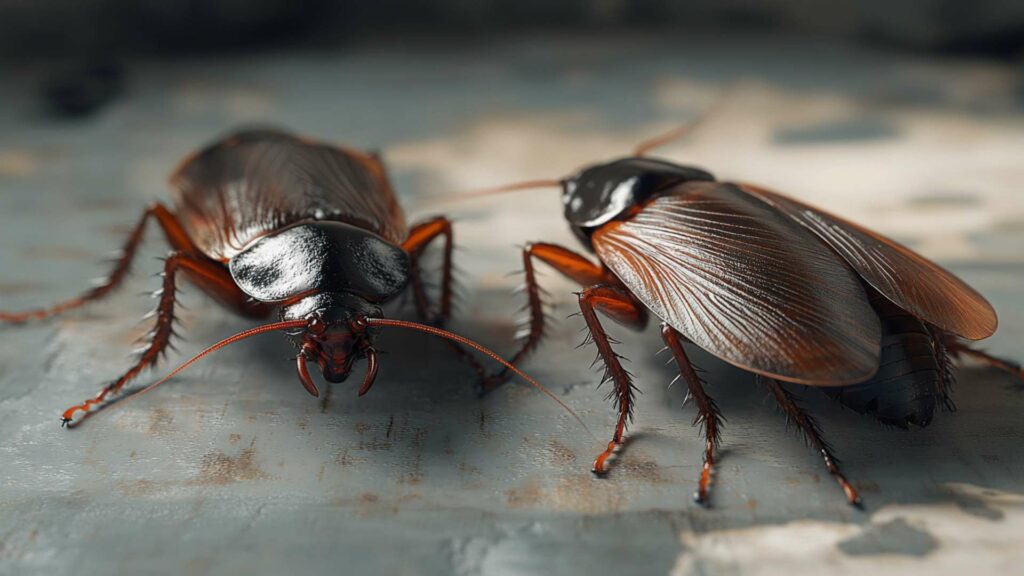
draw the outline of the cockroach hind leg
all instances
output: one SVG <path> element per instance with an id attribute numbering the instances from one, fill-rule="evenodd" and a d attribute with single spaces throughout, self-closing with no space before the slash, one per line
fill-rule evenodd
<path id="1" fill-rule="evenodd" d="M 599 478 L 605 477 L 608 473 L 609 469 L 607 465 L 609 460 L 615 455 L 618 448 L 622 445 L 622 441 L 617 441 L 613 439 L 613 440 L 609 442 L 605 450 L 595 458 L 592 468 L 592 473 Z"/>

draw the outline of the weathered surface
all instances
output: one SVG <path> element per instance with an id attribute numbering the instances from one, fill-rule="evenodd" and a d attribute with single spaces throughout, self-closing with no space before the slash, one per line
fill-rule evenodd
<path id="1" fill-rule="evenodd" d="M 150 302 L 134 294 L 155 288 L 153 257 L 166 249 L 153 232 L 132 281 L 111 300 L 54 322 L 0 331 L 0 574 L 124 574 L 361 573 L 385 574 L 820 573 L 820 565 L 851 574 L 883 566 L 905 572 L 1019 571 L 1024 533 L 1024 390 L 1005 375 L 980 369 L 961 370 L 957 414 L 942 414 L 925 431 L 892 431 L 838 408 L 813 391 L 804 393 L 867 502 L 866 513 L 850 509 L 827 474 L 749 377 L 695 353 L 728 420 L 710 511 L 691 503 L 702 450 L 680 387 L 666 388 L 674 373 L 653 355 L 662 346 L 655 330 L 636 335 L 612 325 L 643 391 L 627 449 L 606 480 L 589 475 L 590 460 L 602 448 L 551 402 L 522 386 L 508 386 L 482 401 L 471 391 L 471 372 L 451 360 L 444 345 L 416 334 L 386 333 L 381 376 L 369 396 L 356 399 L 354 385 L 336 385 L 326 407 L 302 392 L 286 359 L 293 353 L 282 337 L 267 335 L 222 351 L 154 393 L 109 409 L 72 431 L 59 429 L 58 414 L 120 371 Z M 761 182 L 878 227 L 945 263 L 992 299 L 1001 315 L 1001 330 L 986 346 L 995 353 L 1024 359 L 1022 149 L 1024 123 L 1014 71 L 985 64 L 932 62 L 818 46 L 737 42 L 731 47 L 687 38 L 687 44 L 537 41 L 464 52 L 426 47 L 411 54 L 376 50 L 187 63 L 138 63 L 129 95 L 94 120 L 56 125 L 33 116 L 29 71 L 4 70 L 0 97 L 0 308 L 19 308 L 76 294 L 149 200 L 163 197 L 165 176 L 189 149 L 240 123 L 268 122 L 363 147 L 382 146 L 410 215 L 455 214 L 466 296 L 456 330 L 503 349 L 510 348 L 516 244 L 540 238 L 572 244 L 554 192 L 537 191 L 456 206 L 432 206 L 430 198 L 446 191 L 564 173 L 587 161 L 621 155 L 640 139 L 689 118 L 734 84 L 731 100 L 686 143 L 665 148 L 664 156 L 705 165 L 721 177 Z M 588 367 L 593 350 L 577 350 L 579 319 L 560 319 L 573 311 L 572 287 L 548 272 L 542 278 L 554 296 L 558 321 L 547 344 L 525 367 L 578 411 L 603 442 L 615 418 Z M 247 325 L 186 286 L 185 342 L 172 363 Z"/>

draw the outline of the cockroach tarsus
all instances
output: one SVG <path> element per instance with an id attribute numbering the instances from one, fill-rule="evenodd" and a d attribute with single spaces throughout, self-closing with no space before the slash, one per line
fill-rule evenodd
<path id="1" fill-rule="evenodd" d="M 155 220 L 173 250 L 163 262 L 162 284 L 148 341 L 131 367 L 91 398 L 63 411 L 61 425 L 104 404 L 170 350 L 175 333 L 178 279 L 181 272 L 204 292 L 244 317 L 265 318 L 277 309 L 279 321 L 246 330 L 213 345 L 138 393 L 152 390 L 202 358 L 234 342 L 271 331 L 284 331 L 298 350 L 294 366 L 302 387 L 313 396 L 320 395 L 306 364 L 315 362 L 328 382 L 344 382 L 357 359 L 367 360 L 367 370 L 357 394 L 366 394 L 375 381 L 379 365 L 374 340 L 378 330 L 387 327 L 415 330 L 443 338 L 482 378 L 486 371 L 464 347 L 472 348 L 504 364 L 500 357 L 475 342 L 442 329 L 452 312 L 453 286 L 452 262 L 453 232 L 449 219 L 439 216 L 409 227 L 379 158 L 356 150 L 329 145 L 274 130 L 246 130 L 224 137 L 184 160 L 171 177 L 174 210 L 158 202 L 147 208 L 129 235 L 108 277 L 100 284 L 76 298 L 47 307 L 20 312 L 0 312 L 0 322 L 21 323 L 47 318 L 107 297 L 124 281 L 140 246 L 148 223 Z M 432 311 L 418 261 L 426 248 L 440 238 L 444 241 L 439 301 Z M 420 323 L 384 318 L 380 307 L 410 288 Z M 557 402 L 579 420 L 573 412 L 541 385 L 507 363 L 507 367 Z"/>
<path id="2" fill-rule="evenodd" d="M 860 496 L 839 469 L 838 462 L 817 421 L 799 403 L 784 383 L 819 387 L 845 406 L 893 426 L 928 425 L 936 406 L 953 411 L 951 361 L 970 356 L 1024 379 L 1020 366 L 969 346 L 964 340 L 980 340 L 994 333 L 998 321 L 990 304 L 964 282 L 906 247 L 861 226 L 759 186 L 719 181 L 705 170 L 648 157 L 648 152 L 688 133 L 684 126 L 639 144 L 632 156 L 589 166 L 566 178 L 529 181 L 454 195 L 462 199 L 536 188 L 560 187 L 565 219 L 583 246 L 597 256 L 598 263 L 568 248 L 545 242 L 531 242 L 521 251 L 528 317 L 519 349 L 508 360 L 518 365 L 537 348 L 546 330 L 545 305 L 535 271 L 536 260 L 547 264 L 584 289 L 577 294 L 588 337 L 604 366 L 603 382 L 610 381 L 618 419 L 606 449 L 594 461 L 593 472 L 603 476 L 634 415 L 635 380 L 622 364 L 596 312 L 632 329 L 644 329 L 649 312 L 662 321 L 662 335 L 697 410 L 695 421 L 706 441 L 695 500 L 706 505 L 724 418 L 682 345 L 686 341 L 758 377 L 790 421 L 821 456 L 851 505 L 860 505 Z M 503 383 L 508 373 L 504 369 L 480 381 L 485 392 Z"/>

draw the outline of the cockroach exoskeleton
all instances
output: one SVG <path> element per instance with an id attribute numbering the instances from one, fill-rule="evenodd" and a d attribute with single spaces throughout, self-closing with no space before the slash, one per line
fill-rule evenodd
<path id="1" fill-rule="evenodd" d="M 937 406 L 953 410 L 951 361 L 968 355 L 1024 378 L 1020 365 L 970 347 L 965 341 L 983 339 L 996 332 L 997 316 L 991 305 L 976 291 L 949 272 L 906 247 L 861 226 L 765 188 L 743 183 L 720 182 L 705 170 L 647 157 L 650 150 L 686 134 L 687 126 L 641 143 L 632 156 L 586 167 L 572 176 L 556 180 L 535 180 L 457 195 L 468 198 L 535 188 L 559 187 L 566 221 L 583 246 L 596 255 L 598 262 L 565 247 L 541 242 L 528 243 L 521 254 L 529 315 L 520 349 L 508 360 L 516 365 L 536 349 L 544 331 L 545 311 L 533 266 L 539 259 L 584 288 L 578 295 L 580 312 L 605 368 L 602 382 L 611 381 L 618 419 L 610 442 L 593 463 L 593 473 L 604 474 L 633 414 L 635 388 L 596 312 L 634 329 L 644 329 L 650 312 L 662 321 L 662 337 L 688 387 L 706 443 L 695 501 L 706 504 L 722 426 L 722 415 L 682 346 L 687 341 L 728 363 L 755 374 L 825 462 L 850 504 L 860 505 L 858 492 L 844 476 L 816 421 L 781 382 L 819 387 L 844 405 L 894 427 L 927 426 Z M 483 380 L 485 391 L 499 385 L 507 375 L 504 370 Z"/>
<path id="2" fill-rule="evenodd" d="M 503 363 L 500 357 L 476 343 L 440 328 L 451 315 L 453 234 L 450 220 L 438 216 L 409 228 L 382 164 L 374 155 L 292 136 L 284 132 L 263 129 L 237 132 L 213 143 L 185 160 L 171 177 L 175 209 L 155 202 L 135 225 L 106 281 L 76 298 L 44 308 L 20 312 L 0 312 L 0 322 L 20 323 L 47 318 L 103 298 L 122 283 L 142 241 L 147 223 L 155 219 L 173 250 L 164 262 L 153 330 L 134 364 L 95 396 L 64 411 L 60 422 L 68 425 L 79 411 L 87 414 L 156 362 L 171 345 L 175 321 L 178 272 L 220 303 L 246 317 L 263 318 L 278 310 L 279 321 L 249 329 L 211 346 L 163 378 L 136 393 L 148 391 L 210 353 L 239 340 L 270 331 L 285 331 L 298 350 L 295 369 L 302 386 L 314 397 L 320 395 L 306 365 L 315 362 L 328 382 L 343 382 L 358 359 L 365 359 L 368 365 L 358 395 L 365 394 L 375 381 L 379 364 L 374 342 L 376 331 L 387 326 L 419 330 L 442 337 L 482 377 L 485 369 L 461 346 L 470 347 Z M 418 262 L 426 247 L 443 237 L 443 264 L 437 310 L 429 303 Z M 401 293 L 411 286 L 420 323 L 382 317 L 381 306 Z M 559 399 L 517 369 L 519 375 L 567 409 Z"/>

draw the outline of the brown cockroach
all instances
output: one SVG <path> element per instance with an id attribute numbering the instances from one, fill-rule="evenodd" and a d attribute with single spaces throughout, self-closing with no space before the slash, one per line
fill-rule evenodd
<path id="1" fill-rule="evenodd" d="M 450 220 L 438 216 L 409 228 L 380 160 L 373 155 L 265 129 L 240 131 L 215 142 L 183 161 L 170 178 L 175 200 L 173 210 L 158 202 L 147 208 L 129 236 L 110 274 L 102 283 L 78 297 L 49 307 L 19 312 L 0 312 L 0 322 L 20 323 L 47 318 L 104 298 L 122 283 L 139 248 L 148 222 L 155 219 L 173 250 L 163 263 L 162 283 L 149 340 L 132 366 L 92 397 L 63 411 L 61 422 L 68 425 L 79 411 L 87 414 L 160 359 L 175 336 L 177 280 L 180 273 L 223 305 L 246 317 L 261 318 L 279 310 L 279 321 L 243 331 L 211 346 L 162 379 L 141 390 L 147 392 L 210 353 L 239 340 L 270 331 L 284 331 L 299 351 L 294 361 L 301 385 L 314 397 L 319 395 L 306 363 L 317 362 L 326 381 L 341 382 L 347 378 L 356 359 L 367 359 L 367 370 L 357 394 L 364 395 L 375 381 L 379 362 L 373 339 L 381 327 L 394 327 L 418 330 L 444 338 L 482 377 L 484 370 L 461 346 L 468 346 L 514 369 L 483 346 L 440 328 L 451 315 L 453 234 Z M 443 262 L 438 311 L 431 310 L 418 262 L 425 249 L 437 238 L 443 238 Z M 384 318 L 379 307 L 400 294 L 410 286 L 420 319 L 427 324 Z M 556 396 L 516 369 L 517 374 L 570 411 Z"/>
<path id="2" fill-rule="evenodd" d="M 695 501 L 709 503 L 709 487 L 724 418 L 683 348 L 686 341 L 762 380 L 781 408 L 822 457 L 850 503 L 859 506 L 861 498 L 844 476 L 816 421 L 780 381 L 821 388 L 844 405 L 893 426 L 928 425 L 937 405 L 953 410 L 951 361 L 968 355 L 1024 378 L 1019 365 L 968 346 L 965 341 L 987 338 L 997 329 L 996 312 L 978 292 L 944 269 L 897 242 L 847 220 L 757 185 L 717 181 L 708 171 L 648 157 L 647 152 L 685 134 L 692 124 L 646 141 L 631 156 L 588 166 L 563 179 L 528 181 L 454 196 L 461 199 L 535 188 L 559 187 L 566 221 L 583 246 L 596 255 L 598 262 L 562 246 L 540 242 L 528 243 L 521 253 L 529 318 L 521 347 L 508 361 L 516 365 L 538 346 L 545 328 L 545 310 L 533 265 L 539 259 L 585 289 L 577 293 L 580 312 L 605 368 L 602 383 L 611 380 L 618 419 L 610 442 L 594 461 L 593 473 L 603 475 L 633 416 L 635 388 L 596 312 L 639 331 L 652 313 L 662 321 L 661 333 L 698 412 L 693 424 L 701 426 L 706 443 Z M 506 371 L 484 379 L 484 391 L 501 383 Z"/>

